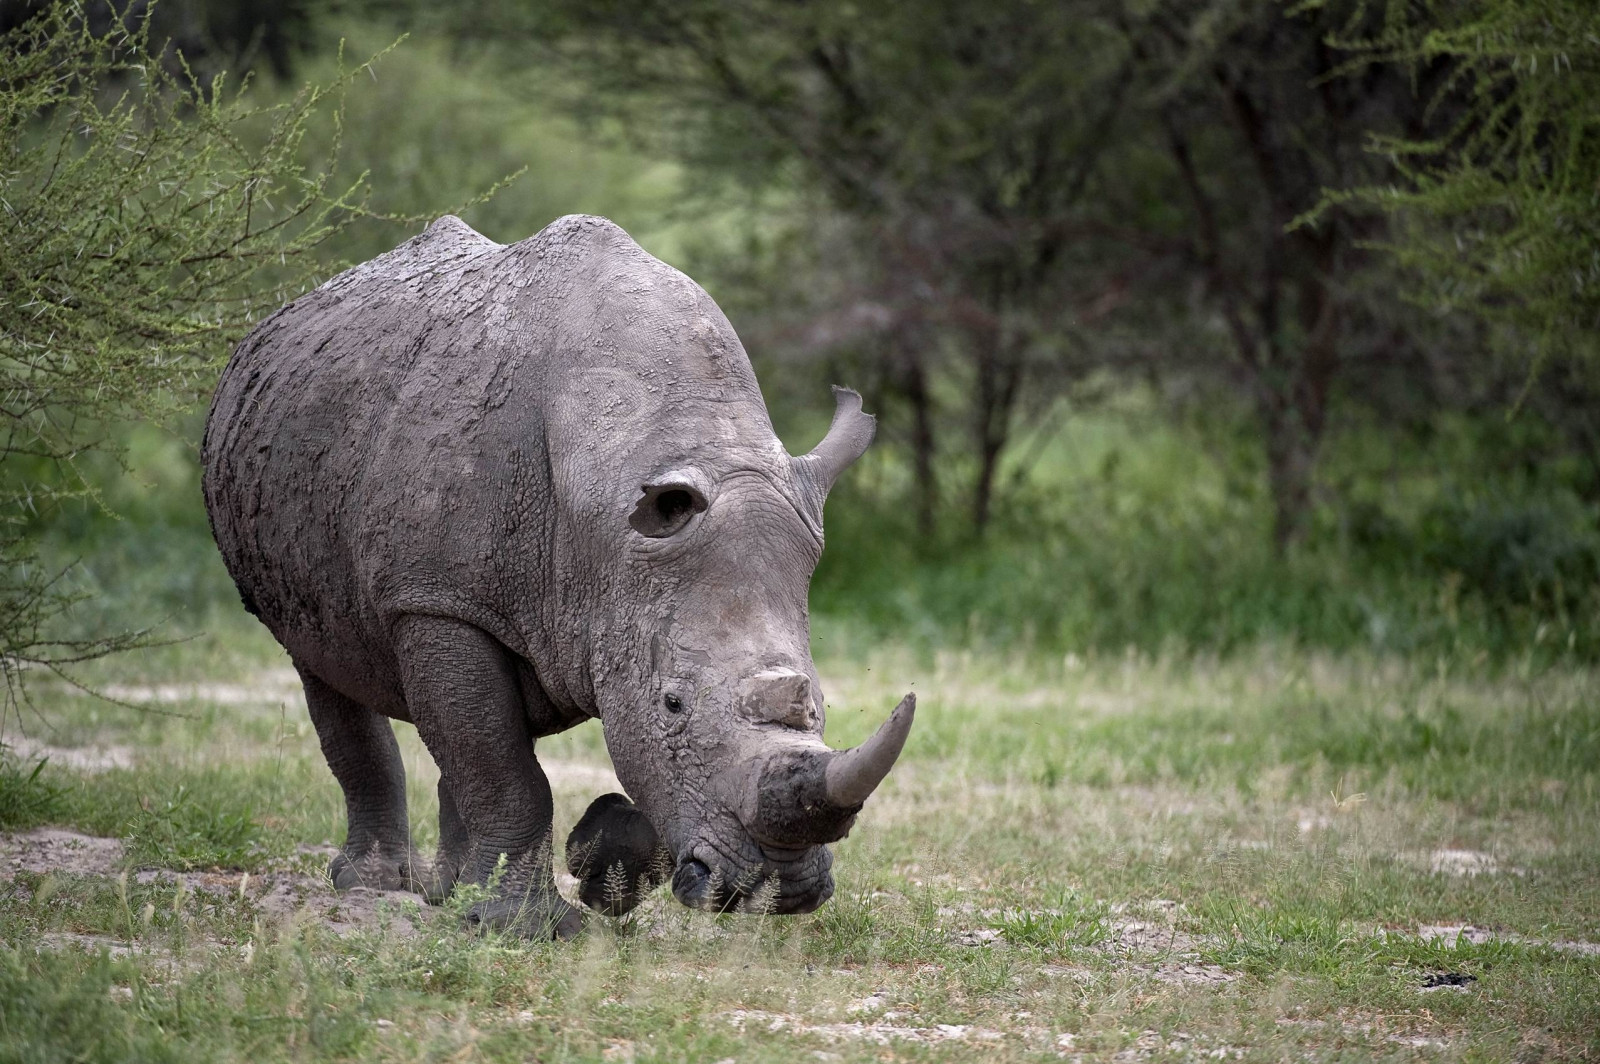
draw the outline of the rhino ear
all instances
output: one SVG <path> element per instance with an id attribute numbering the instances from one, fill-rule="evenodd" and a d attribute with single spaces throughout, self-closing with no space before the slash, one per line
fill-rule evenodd
<path id="1" fill-rule="evenodd" d="M 865 452 L 875 434 L 876 419 L 862 410 L 862 397 L 852 389 L 835 386 L 833 390 L 836 408 L 828 433 L 809 454 L 792 459 L 797 473 L 816 493 L 819 500 L 824 499 L 842 472 Z"/>
<path id="2" fill-rule="evenodd" d="M 652 538 L 663 538 L 671 536 L 684 528 L 696 514 L 703 512 L 708 506 L 705 496 L 695 485 L 684 479 L 668 477 L 657 483 L 641 485 L 642 495 L 629 518 L 629 524 L 642 535 Z"/>

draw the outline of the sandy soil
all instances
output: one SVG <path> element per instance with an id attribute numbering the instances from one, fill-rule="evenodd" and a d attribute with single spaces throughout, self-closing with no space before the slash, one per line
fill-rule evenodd
<path id="1" fill-rule="evenodd" d="M 431 912 L 420 897 L 410 893 L 359 888 L 337 893 L 325 875 L 278 869 L 259 874 L 232 872 L 180 872 L 164 869 L 143 869 L 133 873 L 136 883 L 182 882 L 188 892 L 248 898 L 272 922 L 282 924 L 301 919 L 315 919 L 337 934 L 385 925 L 402 934 L 415 934 L 417 920 L 426 920 Z M 19 873 L 117 876 L 123 872 L 124 847 L 120 841 L 56 828 L 39 828 L 24 833 L 0 834 L 0 883 L 12 879 Z M 319 859 L 331 855 L 331 848 L 310 848 Z"/>

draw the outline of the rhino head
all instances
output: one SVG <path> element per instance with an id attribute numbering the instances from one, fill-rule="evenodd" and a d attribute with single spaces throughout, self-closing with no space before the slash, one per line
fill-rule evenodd
<path id="1" fill-rule="evenodd" d="M 870 445 L 875 425 L 856 392 L 835 388 L 836 410 L 828 435 L 808 454 L 791 458 L 776 441 L 734 462 L 691 447 L 669 449 L 662 467 L 642 476 L 629 512 L 623 552 L 636 604 L 619 625 L 634 651 L 598 682 L 607 744 L 620 779 L 670 855 L 672 893 L 689 907 L 717 911 L 736 907 L 774 913 L 808 913 L 832 896 L 830 844 L 848 834 L 862 805 L 895 763 L 914 719 L 915 698 L 908 694 L 873 737 L 855 749 L 837 752 L 824 745 L 824 696 L 809 650 L 807 599 L 811 575 L 821 555 L 823 502 L 836 479 Z"/>
<path id="2" fill-rule="evenodd" d="M 627 794 L 596 802 L 568 840 L 568 864 L 583 886 L 595 885 L 574 864 L 574 852 L 606 831 L 631 881 L 643 874 L 644 854 L 659 846 L 677 899 L 694 908 L 798 913 L 815 909 L 832 894 L 830 843 L 845 837 L 862 805 L 895 763 L 912 724 L 915 703 L 908 697 L 871 739 L 853 751 L 833 751 L 824 744 L 824 696 L 810 651 L 808 600 L 811 577 L 823 550 L 823 504 L 840 475 L 870 446 L 876 425 L 856 392 L 836 387 L 834 416 L 826 436 L 807 454 L 791 456 L 774 431 L 750 361 L 734 329 L 710 295 L 684 274 L 651 256 L 612 224 L 589 219 L 536 251 L 558 267 L 561 284 L 520 317 L 553 324 L 540 340 L 561 372 L 550 377 L 540 442 L 557 505 L 547 524 L 518 528 L 551 564 L 537 575 L 536 659 L 542 688 L 561 706 L 600 718 L 613 764 Z M 589 905 L 624 912 L 641 894 L 612 907 L 579 890 Z"/>

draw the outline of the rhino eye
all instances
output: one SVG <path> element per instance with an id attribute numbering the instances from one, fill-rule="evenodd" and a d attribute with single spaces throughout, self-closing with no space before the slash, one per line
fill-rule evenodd
<path id="1" fill-rule="evenodd" d="M 641 534 L 653 538 L 665 538 L 681 530 L 695 514 L 702 512 L 708 507 L 703 495 L 691 485 L 680 483 L 642 486 L 643 494 L 629 518 L 630 525 Z"/>
<path id="2" fill-rule="evenodd" d="M 676 713 L 681 712 L 683 708 L 682 700 L 675 694 L 668 693 L 664 697 L 664 703 L 669 712 Z"/>

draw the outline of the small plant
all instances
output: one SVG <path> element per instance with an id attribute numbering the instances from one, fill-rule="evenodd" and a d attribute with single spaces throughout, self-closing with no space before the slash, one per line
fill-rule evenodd
<path id="1" fill-rule="evenodd" d="M 607 868 L 604 878 L 604 897 L 610 907 L 614 909 L 620 909 L 629 892 L 626 869 L 619 859 Z"/>
<path id="2" fill-rule="evenodd" d="M 31 826 L 49 819 L 59 811 L 61 805 L 62 789 L 42 777 L 47 760 L 42 758 L 30 768 L 13 754 L 9 748 L 0 745 L 0 828 L 18 828 Z"/>
<path id="3" fill-rule="evenodd" d="M 213 867 L 236 868 L 253 866 L 261 855 L 260 830 L 247 809 L 229 809 L 211 801 L 197 800 L 187 785 L 180 784 L 171 799 L 159 805 L 152 801 L 132 821 L 127 836 L 128 854 L 137 864 L 186 871 Z"/>
<path id="4" fill-rule="evenodd" d="M 769 916 L 775 913 L 779 890 L 779 883 L 776 877 L 769 877 L 762 880 L 744 902 L 742 906 L 743 911 L 749 914 L 761 916 Z"/>
<path id="5" fill-rule="evenodd" d="M 496 865 L 487 883 L 480 884 L 464 879 L 456 883 L 441 905 L 444 911 L 460 921 L 466 921 L 475 905 L 491 899 L 508 872 L 509 864 L 506 854 L 502 853 L 497 858 Z"/>
<path id="6" fill-rule="evenodd" d="M 1286 970 L 1334 975 L 1378 954 L 1384 938 L 1360 930 L 1336 914 L 1317 907 L 1241 905 L 1231 896 L 1217 906 L 1214 919 L 1227 922 L 1226 933 L 1212 937 L 1200 951 L 1207 960 L 1226 967 L 1258 972 Z"/>
<path id="7" fill-rule="evenodd" d="M 1042 908 L 1010 908 L 1001 911 L 988 925 L 999 932 L 1009 944 L 1023 947 L 1053 950 L 1090 946 L 1103 940 L 1109 933 L 1107 905 L 1068 887 L 1057 894 L 1052 905 Z"/>
<path id="8" fill-rule="evenodd" d="M 872 946 L 877 934 L 877 921 L 870 891 L 839 893 L 817 913 L 812 926 L 819 940 L 818 946 L 823 954 L 836 959 L 868 956 L 872 951 Z"/>

